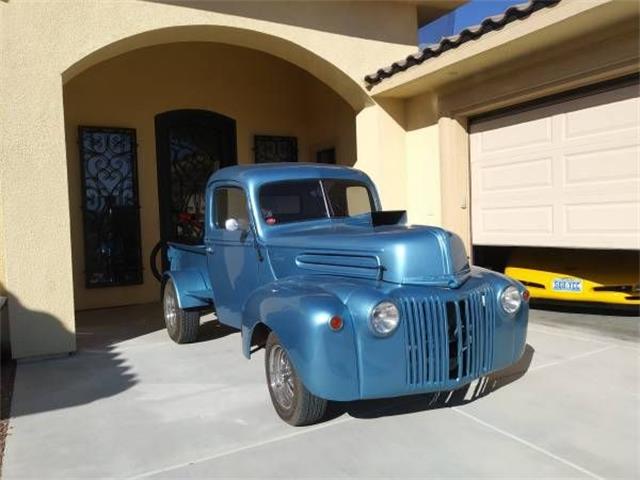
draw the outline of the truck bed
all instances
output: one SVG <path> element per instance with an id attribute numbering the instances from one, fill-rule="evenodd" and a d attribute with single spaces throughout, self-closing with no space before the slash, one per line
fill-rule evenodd
<path id="1" fill-rule="evenodd" d="M 207 252 L 204 244 L 192 245 L 169 242 L 168 247 L 169 271 L 164 274 L 174 279 L 176 286 L 181 308 L 205 308 L 213 305 L 213 292 L 209 280 L 207 268 Z"/>

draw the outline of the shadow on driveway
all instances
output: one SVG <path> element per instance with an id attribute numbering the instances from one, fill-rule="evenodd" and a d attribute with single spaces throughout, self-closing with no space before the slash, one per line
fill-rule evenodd
<path id="1" fill-rule="evenodd" d="M 531 345 L 527 344 L 520 360 L 511 366 L 455 390 L 384 399 L 368 400 L 352 402 L 330 402 L 325 422 L 345 414 L 362 419 L 371 419 L 388 416 L 402 415 L 416 412 L 460 406 L 473 402 L 521 378 L 529 369 L 535 350 Z"/>
<path id="2" fill-rule="evenodd" d="M 197 339 L 194 343 L 197 343 L 215 340 L 232 334 L 239 333 L 240 330 L 225 325 L 220 323 L 216 320 L 210 320 L 201 323 Z"/>
<path id="3" fill-rule="evenodd" d="M 118 343 L 146 335 L 166 328 L 165 327 L 161 303 L 156 303 L 77 312 L 76 327 L 77 325 L 78 351 L 106 348 Z M 240 331 L 218 323 L 212 313 L 202 317 L 197 342 L 211 341 Z"/>
<path id="4" fill-rule="evenodd" d="M 45 359 L 27 360 L 19 362 L 17 374 L 16 393 L 11 406 L 11 417 L 15 417 L 78 406 L 117 395 L 140 383 L 134 372 L 130 357 L 126 353 L 124 349 L 152 346 L 158 343 L 157 337 L 147 337 L 147 335 L 165 328 L 161 305 L 157 303 L 77 312 L 76 319 L 77 351 L 69 355 Z M 201 324 L 198 342 L 211 341 L 236 332 L 237 330 L 226 327 L 207 317 Z M 124 347 L 118 344 L 128 341 Z"/>

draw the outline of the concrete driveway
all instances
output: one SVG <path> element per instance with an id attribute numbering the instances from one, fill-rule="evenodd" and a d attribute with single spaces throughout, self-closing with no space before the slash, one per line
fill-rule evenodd
<path id="1" fill-rule="evenodd" d="M 637 341 L 612 327 L 609 335 L 587 326 L 616 325 L 617 318 L 533 311 L 527 351 L 520 365 L 457 393 L 335 405 L 329 420 L 313 427 L 292 428 L 279 420 L 271 406 L 264 379 L 262 351 L 248 362 L 241 355 L 239 334 L 210 322 L 202 326 L 202 342 L 180 346 L 173 344 L 161 328 L 159 306 L 151 305 L 82 313 L 79 319 L 80 352 L 68 358 L 18 364 L 12 417 L 3 473 L 6 478 L 86 478 L 93 477 L 148 478 L 231 477 L 328 478 L 373 477 L 495 477 L 630 478 L 639 476 L 638 451 L 639 350 Z M 638 319 L 622 319 L 635 331 Z"/>

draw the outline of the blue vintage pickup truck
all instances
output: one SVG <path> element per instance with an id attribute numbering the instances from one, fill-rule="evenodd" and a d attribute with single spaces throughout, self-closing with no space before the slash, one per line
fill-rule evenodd
<path id="1" fill-rule="evenodd" d="M 454 389 L 519 360 L 525 348 L 528 315 L 528 293 L 522 285 L 500 274 L 470 266 L 461 238 L 441 228 L 407 225 L 405 211 L 383 211 L 375 186 L 365 173 L 351 168 L 313 164 L 271 164 L 223 168 L 212 175 L 207 184 L 204 244 L 198 246 L 169 244 L 168 255 L 170 267 L 163 277 L 163 306 L 168 333 L 177 344 L 195 341 L 202 312 L 214 310 L 221 323 L 240 329 L 244 354 L 248 359 L 256 349 L 265 348 L 266 380 L 273 404 L 282 419 L 296 426 L 321 420 L 328 402 L 380 398 Z"/>

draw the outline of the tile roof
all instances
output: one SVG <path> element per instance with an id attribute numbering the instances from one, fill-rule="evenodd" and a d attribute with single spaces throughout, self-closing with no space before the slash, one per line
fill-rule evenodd
<path id="1" fill-rule="evenodd" d="M 440 55 L 448 50 L 457 48 L 468 41 L 475 40 L 492 31 L 498 30 L 512 22 L 525 19 L 538 10 L 556 5 L 562 0 L 531 0 L 526 3 L 511 6 L 501 14 L 485 18 L 480 24 L 465 28 L 459 34 L 442 38 L 438 43 L 429 45 L 400 61 L 394 63 L 388 67 L 379 69 L 374 73 L 363 77 L 369 89 L 383 80 Z"/>

